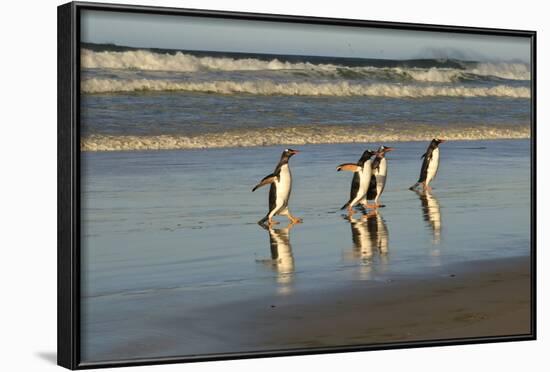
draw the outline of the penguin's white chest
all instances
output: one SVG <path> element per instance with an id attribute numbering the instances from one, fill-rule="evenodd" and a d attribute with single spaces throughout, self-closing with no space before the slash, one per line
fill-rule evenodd
<path id="1" fill-rule="evenodd" d="M 279 201 L 286 202 L 288 199 L 290 194 L 292 183 L 292 179 L 290 171 L 287 163 L 281 167 L 279 179 L 277 183 L 277 200 Z"/>
<path id="2" fill-rule="evenodd" d="M 432 152 L 432 157 L 428 166 L 426 183 L 430 183 L 435 177 L 437 173 L 439 164 L 439 148 L 435 148 Z"/>
<path id="3" fill-rule="evenodd" d="M 379 166 L 376 170 L 374 174 L 376 178 L 377 186 L 377 193 L 380 194 L 383 189 L 384 189 L 386 181 L 387 173 L 387 162 L 385 158 L 382 158 L 379 164 Z"/>
<path id="4" fill-rule="evenodd" d="M 376 170 L 375 174 L 374 175 L 378 177 L 381 176 L 385 177 L 387 174 L 387 162 L 385 158 L 382 158 L 380 161 L 379 166 Z"/>

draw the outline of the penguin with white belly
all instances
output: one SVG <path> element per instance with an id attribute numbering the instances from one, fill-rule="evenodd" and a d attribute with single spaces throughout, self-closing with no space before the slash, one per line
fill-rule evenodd
<path id="1" fill-rule="evenodd" d="M 434 179 L 438 171 L 440 154 L 439 153 L 439 144 L 446 142 L 445 140 L 434 138 L 430 143 L 426 151 L 421 157 L 424 158 L 421 169 L 420 175 L 418 181 L 408 189 L 415 190 L 421 184 L 424 191 L 430 191 L 431 187 L 429 186 L 430 182 Z"/>
<path id="2" fill-rule="evenodd" d="M 260 187 L 270 184 L 269 201 L 269 210 L 265 217 L 257 222 L 261 225 L 267 221 L 269 226 L 279 223 L 273 220 L 273 217 L 277 215 L 282 215 L 287 216 L 292 223 L 299 223 L 303 220 L 292 215 L 288 209 L 288 205 L 292 187 L 292 177 L 289 166 L 289 159 L 300 151 L 297 150 L 289 149 L 285 149 L 282 154 L 280 160 L 273 173 L 263 178 L 252 190 L 253 192 Z"/>
<path id="3" fill-rule="evenodd" d="M 378 208 L 382 206 L 380 203 L 380 199 L 385 187 L 387 179 L 387 161 L 385 157 L 386 153 L 394 150 L 394 148 L 385 146 L 380 146 L 372 163 L 372 175 L 370 181 L 368 190 L 365 199 L 363 199 L 362 204 L 366 207 L 371 207 L 367 204 L 367 200 L 374 200 L 373 208 Z"/>
<path id="4" fill-rule="evenodd" d="M 351 187 L 349 201 L 340 209 L 347 209 L 349 217 L 354 214 L 354 206 L 358 204 L 366 195 L 372 174 L 372 156 L 377 153 L 371 150 L 367 150 L 366 149 L 357 163 L 348 163 L 342 164 L 337 167 L 337 171 L 342 171 L 342 170 L 354 172 Z"/>

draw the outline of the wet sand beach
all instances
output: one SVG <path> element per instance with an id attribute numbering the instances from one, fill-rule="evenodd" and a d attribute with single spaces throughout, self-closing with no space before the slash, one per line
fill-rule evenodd
<path id="1" fill-rule="evenodd" d="M 255 223 L 266 213 L 267 190 L 250 191 L 257 181 L 272 171 L 280 155 L 280 147 L 243 148 L 181 151 L 90 153 L 83 154 L 83 203 L 82 358 L 88 362 L 107 360 L 335 346 L 529 333 L 529 268 L 530 240 L 528 140 L 503 140 L 499 141 L 459 141 L 442 144 L 441 168 L 431 193 L 412 192 L 407 188 L 416 181 L 425 142 L 395 143 L 396 150 L 388 155 L 388 182 L 379 211 L 347 220 L 339 209 L 348 198 L 351 175 L 335 171 L 335 165 L 355 159 L 369 144 L 301 145 L 302 152 L 290 161 L 294 179 L 290 209 L 305 222 L 292 226 L 279 216 L 280 224 L 268 230 Z"/>
<path id="2" fill-rule="evenodd" d="M 320 291 L 298 298 L 272 299 L 273 304 L 237 305 L 244 320 L 240 325 L 245 329 L 254 329 L 256 333 L 265 335 L 273 347 L 305 347 L 347 345 L 364 345 L 388 342 L 430 340 L 443 340 L 484 336 L 520 335 L 530 333 L 530 276 L 529 259 L 524 257 L 487 261 L 481 261 L 443 267 L 434 275 L 421 278 L 404 278 L 369 284 L 355 283 L 346 288 L 324 292 Z"/>
<path id="3" fill-rule="evenodd" d="M 455 340 L 463 338 L 520 335 L 530 334 L 530 266 L 528 257 L 515 257 L 505 259 L 476 261 L 458 265 L 447 265 L 428 275 L 401 277 L 399 279 L 373 282 L 352 282 L 346 288 L 313 291 L 282 296 L 276 294 L 204 308 L 196 311 L 179 312 L 177 302 L 182 299 L 160 300 L 164 304 L 155 311 L 156 325 L 165 331 L 142 338 L 132 338 L 103 354 L 103 360 L 122 356 L 129 358 L 139 353 L 152 352 L 165 357 L 175 356 L 185 347 L 189 354 L 207 354 L 216 348 L 221 353 L 252 351 L 279 351 L 306 348 L 360 345 L 364 346 L 407 341 L 440 340 Z"/>

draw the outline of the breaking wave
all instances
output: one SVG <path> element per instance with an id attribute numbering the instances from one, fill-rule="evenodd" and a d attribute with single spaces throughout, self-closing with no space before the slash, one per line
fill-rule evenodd
<path id="1" fill-rule="evenodd" d="M 242 130 L 219 133 L 211 133 L 191 136 L 181 135 L 165 135 L 147 136 L 125 135 L 89 135 L 81 139 L 81 151 L 125 151 L 148 150 L 177 150 L 237 147 L 244 147 L 338 143 L 369 143 L 419 141 L 427 141 L 435 137 L 456 141 L 462 140 L 521 139 L 530 138 L 530 125 L 468 126 L 460 125 L 455 126 L 415 125 L 394 127 L 386 125 L 364 127 L 336 126 L 318 126 L 269 128 Z"/>
<path id="2" fill-rule="evenodd" d="M 429 67 L 430 68 L 404 67 L 346 66 L 330 63 L 293 62 L 283 61 L 276 58 L 268 60 L 253 58 L 239 58 L 204 56 L 196 56 L 191 54 L 179 52 L 173 53 L 157 53 L 146 50 L 108 51 L 94 51 L 82 48 L 81 55 L 81 67 L 92 69 L 107 69 L 180 72 L 215 71 L 296 71 L 306 75 L 324 75 L 341 77 L 351 79 L 356 78 L 377 77 L 381 76 L 398 80 L 411 80 L 431 82 L 451 82 L 473 80 L 486 80 L 488 77 L 513 80 L 530 80 L 530 70 L 528 64 L 520 63 L 464 63 L 464 68 Z"/>
<path id="3" fill-rule="evenodd" d="M 146 79 L 125 80 L 92 78 L 82 81 L 81 87 L 82 93 L 104 93 L 127 92 L 156 91 L 177 91 L 228 94 L 279 95 L 304 96 L 371 96 L 401 98 L 416 98 L 441 96 L 452 97 L 497 97 L 530 98 L 530 89 L 526 87 L 514 87 L 503 85 L 491 87 L 443 86 L 427 86 L 374 83 L 370 84 L 350 83 L 346 81 L 325 83 L 295 82 L 275 82 L 271 80 L 233 81 L 227 80 L 198 82 Z"/>
<path id="4" fill-rule="evenodd" d="M 81 66 L 85 68 L 122 69 L 154 71 L 193 72 L 204 70 L 227 71 L 249 71 L 272 70 L 304 70 L 317 68 L 322 69 L 324 68 L 329 69 L 335 67 L 331 65 L 316 65 L 309 63 L 299 63 L 283 62 L 276 59 L 269 61 L 265 61 L 253 58 L 248 58 L 238 59 L 222 57 L 198 57 L 193 55 L 180 52 L 173 54 L 160 54 L 144 50 L 140 50 L 119 52 L 97 52 L 83 49 L 81 53 Z"/>
<path id="5" fill-rule="evenodd" d="M 482 76 L 493 76 L 505 79 L 514 80 L 530 80 L 531 73 L 529 68 L 527 64 L 519 63 L 478 63 L 477 65 L 469 70 L 470 73 Z"/>

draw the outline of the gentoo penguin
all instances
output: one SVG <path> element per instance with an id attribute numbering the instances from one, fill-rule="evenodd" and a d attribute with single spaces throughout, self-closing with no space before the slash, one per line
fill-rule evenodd
<path id="1" fill-rule="evenodd" d="M 353 207 L 363 199 L 367 192 L 372 172 L 372 162 L 371 157 L 376 154 L 373 150 L 366 149 L 357 163 L 348 163 L 342 164 L 337 167 L 337 171 L 345 170 L 354 172 L 351 187 L 349 201 L 340 209 L 346 209 L 347 207 L 349 217 L 354 214 Z"/>
<path id="2" fill-rule="evenodd" d="M 292 186 L 292 177 L 288 162 L 291 157 L 300 152 L 297 150 L 289 149 L 285 149 L 282 154 L 280 160 L 273 173 L 263 178 L 252 190 L 253 192 L 260 187 L 270 184 L 269 201 L 269 210 L 265 217 L 258 222 L 259 224 L 263 224 L 267 221 L 270 226 L 279 223 L 273 220 L 274 215 L 282 215 L 287 216 L 292 223 L 300 223 L 302 220 L 292 215 L 288 208 L 288 204 Z"/>
<path id="3" fill-rule="evenodd" d="M 374 208 L 377 208 L 381 206 L 379 202 L 381 194 L 384 190 L 387 178 L 387 161 L 385 157 L 386 153 L 395 150 L 391 147 L 382 146 L 380 146 L 372 163 L 372 175 L 370 181 L 369 187 L 367 193 L 366 198 L 363 199 L 362 204 L 367 206 L 367 200 L 374 200 Z"/>
<path id="4" fill-rule="evenodd" d="M 413 190 L 421 184 L 424 190 L 431 190 L 429 184 L 435 177 L 437 173 L 439 165 L 439 144 L 446 142 L 445 140 L 434 138 L 430 143 L 426 151 L 422 156 L 424 158 L 421 169 L 420 175 L 417 183 L 410 187 L 410 190 Z"/>

